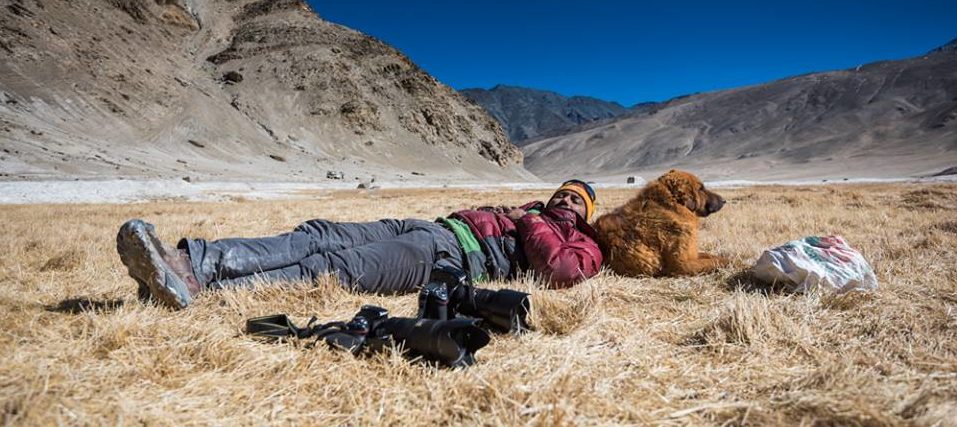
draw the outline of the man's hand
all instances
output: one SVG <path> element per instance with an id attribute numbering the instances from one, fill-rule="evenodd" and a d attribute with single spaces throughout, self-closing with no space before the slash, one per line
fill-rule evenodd
<path id="1" fill-rule="evenodd" d="M 527 214 L 526 210 L 519 208 L 513 208 L 505 215 L 511 220 L 515 221 L 521 218 Z"/>

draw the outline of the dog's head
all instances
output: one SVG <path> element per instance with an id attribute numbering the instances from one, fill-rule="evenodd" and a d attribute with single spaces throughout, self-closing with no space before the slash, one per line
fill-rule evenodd
<path id="1" fill-rule="evenodd" d="M 725 200 L 717 194 L 705 188 L 704 184 L 699 178 L 692 174 L 687 172 L 676 170 L 671 170 L 656 180 L 666 187 L 676 202 L 684 206 L 693 212 L 698 216 L 705 217 L 720 210 L 725 203 Z"/>

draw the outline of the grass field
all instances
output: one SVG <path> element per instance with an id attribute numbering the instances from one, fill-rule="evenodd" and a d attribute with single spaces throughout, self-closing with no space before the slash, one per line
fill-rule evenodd
<path id="1" fill-rule="evenodd" d="M 317 192 L 310 201 L 202 203 L 162 202 L 121 205 L 50 205 L 0 206 L 0 411 L 5 425 L 103 424 L 307 424 L 388 425 L 725 424 L 957 425 L 957 185 L 897 184 L 750 188 L 718 191 L 730 201 L 724 210 L 702 222 L 701 249 L 733 258 L 737 266 L 710 275 L 687 278 L 625 278 L 606 272 L 568 291 L 538 290 L 533 279 L 491 285 L 533 290 L 535 331 L 521 336 L 498 336 L 477 354 L 479 363 L 467 370 L 446 370 L 409 362 L 393 352 L 360 359 L 319 346 L 261 343 L 241 333 L 246 317 L 286 312 L 302 323 L 313 314 L 324 320 L 347 319 L 364 303 L 387 306 L 396 315 L 414 315 L 416 296 L 353 295 L 328 282 L 205 294 L 183 312 L 137 302 L 134 285 L 115 253 L 115 233 L 121 222 L 137 216 L 157 225 L 160 236 L 171 241 L 183 236 L 213 238 L 268 235 L 286 231 L 309 218 L 355 221 L 392 217 L 433 218 L 461 208 L 489 204 L 515 204 L 548 196 L 539 192 L 492 192 L 437 190 Z M 877 272 L 881 288 L 872 293 L 798 295 L 756 288 L 739 274 L 767 248 L 805 235 L 840 234 L 865 255 Z M 624 202 L 635 190 L 599 191 L 598 213 Z"/>

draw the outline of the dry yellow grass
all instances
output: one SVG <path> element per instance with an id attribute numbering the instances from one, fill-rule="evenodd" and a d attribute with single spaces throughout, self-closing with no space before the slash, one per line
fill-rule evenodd
<path id="1" fill-rule="evenodd" d="M 569 291 L 534 291 L 534 322 L 540 329 L 520 337 L 498 336 L 478 354 L 478 364 L 466 370 L 446 370 L 410 363 L 394 353 L 360 359 L 324 348 L 261 343 L 241 334 L 245 318 L 285 311 L 301 322 L 314 313 L 322 319 L 346 319 L 365 303 L 381 304 L 401 316 L 415 313 L 415 295 L 391 297 L 350 294 L 328 283 L 208 294 L 181 313 L 135 301 L 135 286 L 114 253 L 115 231 L 124 220 L 138 216 L 156 224 L 163 239 L 266 235 L 286 231 L 304 219 L 371 220 L 383 217 L 431 218 L 465 206 L 488 204 L 515 204 L 546 195 L 534 192 L 479 192 L 431 191 L 317 192 L 311 201 L 97 205 L 2 206 L 0 210 L 0 406 L 5 425 L 95 424 L 472 424 L 495 425 L 612 424 L 722 424 L 953 425 L 957 423 L 957 185 L 876 185 L 821 187 L 769 187 L 719 191 L 730 201 L 722 212 L 704 221 L 701 249 L 731 257 L 738 265 L 711 275 L 690 278 L 632 279 L 605 273 Z M 841 233 L 871 261 L 882 286 L 875 294 L 798 295 L 754 289 L 739 272 L 766 248 L 803 235 Z M 600 212 L 623 202 L 633 191 L 601 190 Z M 533 289 L 533 279 L 492 285 Z"/>

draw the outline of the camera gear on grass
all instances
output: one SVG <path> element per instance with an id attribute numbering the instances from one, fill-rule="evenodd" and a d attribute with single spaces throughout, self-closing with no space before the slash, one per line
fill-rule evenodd
<path id="1" fill-rule="evenodd" d="M 316 325 L 317 317 L 311 318 L 305 328 L 296 327 L 285 314 L 259 317 L 247 320 L 246 332 L 255 336 L 279 339 L 294 337 L 301 339 L 314 337 L 336 348 L 347 350 L 356 355 L 376 352 L 392 346 L 400 346 L 406 351 L 406 356 L 437 362 L 449 367 L 461 367 L 475 364 L 475 352 L 489 343 L 490 337 L 479 325 L 495 331 L 519 333 L 528 329 L 529 294 L 508 289 L 494 290 L 475 288 L 470 282 L 466 273 L 453 267 L 433 270 L 429 282 L 420 293 L 418 318 L 389 317 L 386 309 L 366 304 L 349 322 L 337 321 Z"/>
<path id="2" fill-rule="evenodd" d="M 460 367 L 472 365 L 475 361 L 474 352 L 487 345 L 490 339 L 489 334 L 477 326 L 478 321 L 473 319 L 462 319 L 444 320 L 389 317 L 386 309 L 366 304 L 349 322 L 336 321 L 314 326 L 316 318 L 312 318 L 305 328 L 296 327 L 285 314 L 260 317 L 247 320 L 246 332 L 255 336 L 279 339 L 293 337 L 301 339 L 314 337 L 336 348 L 346 350 L 355 355 L 377 352 L 392 346 L 402 346 L 409 357 L 420 357 L 428 361 L 438 362 L 449 367 Z"/>

